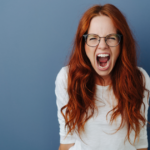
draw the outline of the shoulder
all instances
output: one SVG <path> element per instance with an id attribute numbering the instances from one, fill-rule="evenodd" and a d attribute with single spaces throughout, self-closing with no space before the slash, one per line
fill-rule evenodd
<path id="1" fill-rule="evenodd" d="M 68 75 L 69 67 L 67 66 L 63 67 L 62 67 L 58 73 L 56 77 L 56 79 L 55 84 L 66 83 L 68 78 Z"/>
<path id="2" fill-rule="evenodd" d="M 143 67 L 139 67 L 137 68 L 141 71 L 145 78 L 145 84 L 147 89 L 150 90 L 150 78 L 148 74 L 145 69 L 141 68 Z"/>

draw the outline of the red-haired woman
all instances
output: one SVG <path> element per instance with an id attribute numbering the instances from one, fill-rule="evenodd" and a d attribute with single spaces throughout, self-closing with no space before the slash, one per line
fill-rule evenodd
<path id="1" fill-rule="evenodd" d="M 86 11 L 81 19 L 77 30 L 73 49 L 67 66 L 62 68 L 58 74 L 55 82 L 56 86 L 55 92 L 57 100 L 56 100 L 58 111 L 58 119 L 60 126 L 60 145 L 59 150 L 138 150 L 147 150 L 148 145 L 147 134 L 147 121 L 148 105 L 150 86 L 150 79 L 146 71 L 140 67 L 137 67 L 136 46 L 135 41 L 131 33 L 131 31 L 123 14 L 114 6 L 110 4 L 107 4 L 103 6 L 97 5 L 92 7 Z"/>

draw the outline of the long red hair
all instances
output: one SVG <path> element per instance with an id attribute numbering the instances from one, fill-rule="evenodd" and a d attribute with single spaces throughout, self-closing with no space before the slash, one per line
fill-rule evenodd
<path id="1" fill-rule="evenodd" d="M 127 125 L 127 132 L 126 139 L 128 138 L 129 142 L 132 144 L 129 137 L 132 130 L 135 130 L 135 134 L 134 143 L 137 137 L 139 137 L 141 126 L 140 122 L 142 122 L 144 127 L 146 123 L 146 118 L 141 115 L 140 110 L 142 104 L 144 104 L 143 101 L 144 91 L 146 90 L 143 75 L 137 67 L 136 43 L 133 37 L 130 29 L 124 16 L 116 7 L 110 4 L 103 5 L 105 6 L 96 5 L 87 10 L 82 17 L 79 23 L 75 38 L 73 49 L 70 57 L 68 65 L 69 69 L 68 78 L 68 90 L 69 100 L 68 104 L 61 108 L 61 112 L 65 119 L 66 123 L 65 127 L 68 127 L 68 133 L 75 131 L 80 135 L 83 130 L 84 132 L 84 126 L 88 119 L 89 119 L 93 116 L 95 111 L 97 108 L 94 97 L 96 91 L 95 76 L 95 72 L 87 56 L 86 55 L 84 46 L 85 42 L 82 36 L 87 32 L 92 18 L 100 15 L 100 14 L 108 16 L 112 21 L 117 30 L 117 32 L 123 35 L 123 37 L 120 44 L 121 46 L 120 54 L 112 71 L 111 76 L 113 92 L 115 96 L 118 101 L 118 105 L 111 110 L 107 114 L 113 111 L 110 121 L 112 123 L 116 119 L 119 114 L 122 118 L 120 126 L 116 132 L 124 125 L 124 120 Z M 66 111 L 64 115 L 62 110 L 66 108 Z M 87 113 L 90 109 L 91 114 Z M 145 104 L 144 106 L 144 112 L 145 110 Z"/>

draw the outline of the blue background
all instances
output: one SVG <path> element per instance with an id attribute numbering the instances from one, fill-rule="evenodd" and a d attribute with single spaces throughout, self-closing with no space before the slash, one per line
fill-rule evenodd
<path id="1" fill-rule="evenodd" d="M 149 17 L 150 11 L 149 7 L 150 5 L 150 0 L 139 1 L 141 0 L 106 0 L 44 0 L 0 0 L 0 150 L 57 150 L 59 146 L 59 129 L 57 115 L 56 99 L 54 91 L 55 87 L 54 82 L 57 74 L 61 67 L 65 65 L 72 47 L 72 44 L 79 21 L 82 15 L 87 9 L 95 4 L 100 4 L 111 3 L 118 7 L 126 17 L 130 27 L 132 30 L 135 38 L 139 45 L 139 58 L 138 65 L 142 67 L 150 74 L 149 60 L 150 52 L 150 28 L 150 21 Z"/>

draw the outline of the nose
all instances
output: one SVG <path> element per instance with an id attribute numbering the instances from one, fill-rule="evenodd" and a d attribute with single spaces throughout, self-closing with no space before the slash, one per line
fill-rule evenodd
<path id="1" fill-rule="evenodd" d="M 108 46 L 105 41 L 105 38 L 101 38 L 99 43 L 98 46 L 99 49 L 104 49 L 108 48 Z"/>

